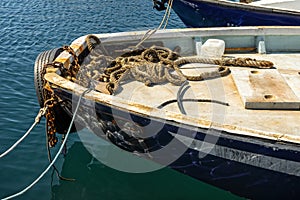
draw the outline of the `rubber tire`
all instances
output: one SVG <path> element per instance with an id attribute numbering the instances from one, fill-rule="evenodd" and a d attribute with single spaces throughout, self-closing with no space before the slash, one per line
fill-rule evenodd
<path id="1" fill-rule="evenodd" d="M 43 79 L 44 73 L 43 75 L 44 66 L 45 64 L 53 62 L 55 59 L 63 50 L 62 48 L 55 48 L 41 53 L 38 55 L 35 61 L 34 70 L 34 83 L 38 101 L 40 106 L 40 107 L 44 107 L 43 90 Z M 66 134 L 70 124 L 71 120 L 71 118 L 61 106 L 62 105 L 56 105 L 53 107 L 55 118 L 55 122 L 56 131 L 61 134 Z M 76 128 L 74 124 L 73 125 L 71 129 L 71 132 L 76 132 Z"/>
<path id="2" fill-rule="evenodd" d="M 54 49 L 48 50 L 43 52 L 38 55 L 35 61 L 34 70 L 34 83 L 37 97 L 40 107 L 43 107 L 44 105 L 43 92 L 43 74 L 44 66 L 45 64 L 53 62 L 55 59 L 63 50 L 62 48 L 56 48 Z"/>

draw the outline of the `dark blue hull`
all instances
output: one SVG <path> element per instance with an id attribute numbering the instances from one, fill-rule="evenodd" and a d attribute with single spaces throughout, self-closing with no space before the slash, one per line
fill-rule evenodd
<path id="1" fill-rule="evenodd" d="M 131 113 L 130 114 L 131 119 L 128 119 L 128 111 L 111 107 L 107 105 L 93 102 L 84 98 L 82 101 L 82 109 L 79 110 L 78 123 L 89 128 L 97 135 L 106 139 L 124 150 L 135 153 L 164 165 L 164 162 L 171 157 L 176 157 L 176 160 L 170 162 L 167 166 L 182 173 L 207 183 L 229 191 L 240 196 L 252 199 L 295 199 L 300 196 L 300 146 L 293 144 L 276 142 L 264 139 L 251 138 L 246 136 L 239 136 L 226 132 L 222 132 L 217 135 L 215 130 L 195 129 L 198 128 L 161 119 L 149 119 L 149 116 Z M 123 125 L 127 123 L 136 124 L 143 130 L 149 131 L 142 134 L 151 135 L 150 130 L 144 129 L 150 122 L 155 125 L 162 127 L 157 133 L 146 138 L 139 137 L 139 133 L 132 128 L 130 133 L 124 131 Z M 55 89 L 55 92 L 65 103 L 66 112 L 72 114 L 71 110 L 66 108 L 72 108 L 72 100 L 76 99 L 69 93 L 63 90 Z M 168 147 L 171 142 L 173 146 L 167 150 L 168 154 L 155 154 L 155 152 Z M 204 140 L 206 145 L 211 145 L 212 149 L 208 152 L 202 150 Z M 190 140 L 189 146 L 185 143 Z M 151 157 L 147 157 L 150 153 Z"/>
<path id="2" fill-rule="evenodd" d="M 215 27 L 238 26 L 274 26 L 272 25 L 281 26 L 296 26 L 300 25 L 300 12 L 289 12 L 277 10 L 267 9 L 263 9 L 255 6 L 251 6 L 246 4 L 237 4 L 233 2 L 223 3 L 218 1 L 188 0 L 174 0 L 172 8 L 177 14 L 183 22 L 187 27 Z"/>
<path id="3" fill-rule="evenodd" d="M 257 167 L 240 162 L 211 155 L 207 155 L 203 158 L 199 158 L 199 152 L 190 148 L 186 153 L 170 166 L 173 169 L 204 182 L 229 191 L 239 196 L 251 199 L 298 199 L 300 194 L 299 188 L 300 184 L 300 177 L 287 174 L 263 168 Z M 234 152 L 236 150 L 232 149 L 230 150 Z M 280 165 L 280 163 L 271 163 L 276 164 Z"/>

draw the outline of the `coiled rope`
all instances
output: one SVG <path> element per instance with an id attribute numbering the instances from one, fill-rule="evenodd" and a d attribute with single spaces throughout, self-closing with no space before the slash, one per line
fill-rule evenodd
<path id="1" fill-rule="evenodd" d="M 8 154 L 9 153 L 20 143 L 30 134 L 32 130 L 40 121 L 42 116 L 44 116 L 48 107 L 43 107 L 45 108 L 41 108 L 38 113 L 33 124 L 31 126 L 23 136 L 9 148 L 4 152 L 0 155 L 0 159 L 1 158 Z"/>
<path id="2" fill-rule="evenodd" d="M 79 97 L 79 99 L 71 121 L 67 132 L 65 136 L 65 138 L 62 143 L 60 147 L 60 148 L 50 164 L 48 166 L 39 176 L 38 178 L 37 178 L 29 185 L 21 191 L 10 196 L 4 198 L 1 200 L 6 200 L 14 198 L 21 195 L 27 191 L 35 185 L 49 170 L 54 164 L 56 161 L 58 157 L 62 151 L 65 145 L 70 132 L 74 121 L 77 114 L 82 97 L 92 89 L 89 88 L 83 92 Z"/>

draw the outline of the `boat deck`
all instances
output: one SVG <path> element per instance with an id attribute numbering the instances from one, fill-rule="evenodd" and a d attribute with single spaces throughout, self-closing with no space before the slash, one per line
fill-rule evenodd
<path id="1" fill-rule="evenodd" d="M 237 57 L 251 57 L 255 56 L 256 59 L 272 61 L 277 69 L 259 69 L 235 67 L 230 67 L 232 73 L 227 76 L 209 80 L 201 81 L 189 81 L 190 88 L 185 93 L 183 99 L 191 99 L 214 100 L 230 104 L 224 105 L 219 103 L 205 102 L 191 102 L 183 101 L 183 105 L 187 116 L 191 116 L 203 120 L 212 122 L 211 126 L 214 127 L 214 124 L 231 129 L 238 127 L 242 130 L 247 129 L 253 130 L 253 133 L 259 134 L 263 137 L 290 140 L 300 143 L 300 81 L 299 67 L 300 53 L 294 53 L 290 54 L 232 54 L 224 56 Z M 169 84 L 155 85 L 149 88 L 140 82 L 135 81 L 131 81 L 121 85 L 121 90 L 116 96 L 127 99 L 134 102 L 149 106 L 157 107 L 167 101 L 176 99 L 177 93 L 180 87 Z M 246 109 L 243 95 L 250 95 L 253 93 L 247 84 L 240 80 L 254 73 L 261 73 L 269 70 L 278 72 L 284 81 L 296 97 L 296 99 L 290 99 L 286 94 L 287 91 L 282 91 L 283 97 L 277 97 L 280 92 L 276 86 L 274 89 L 268 88 L 268 82 L 273 80 L 266 80 L 265 90 L 261 92 L 273 97 L 273 101 L 263 97 L 257 100 L 253 103 L 254 109 Z M 182 67 L 183 73 L 191 75 L 199 74 L 203 70 L 214 70 L 217 66 L 213 65 L 195 64 L 188 64 Z M 176 102 L 165 106 L 163 109 L 170 112 L 181 113 Z M 272 106 L 279 103 L 279 108 Z M 275 79 L 279 75 L 275 73 Z M 244 77 L 239 74 L 246 74 Z M 271 93 L 275 91 L 276 95 Z M 256 104 L 259 108 L 255 108 Z"/>

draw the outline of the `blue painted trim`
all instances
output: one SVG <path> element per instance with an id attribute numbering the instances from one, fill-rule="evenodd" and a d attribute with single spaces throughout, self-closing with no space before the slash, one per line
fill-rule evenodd
<path id="1" fill-rule="evenodd" d="M 187 27 L 214 27 L 237 26 L 269 26 L 273 25 L 284 26 L 295 26 L 300 25 L 300 13 L 290 12 L 291 13 L 285 12 L 273 11 L 269 9 L 254 8 L 255 6 L 247 7 L 247 3 L 245 6 L 237 6 L 234 2 L 230 3 L 222 4 L 222 2 L 216 1 L 188 0 L 174 0 L 172 8 L 177 14 Z"/>

